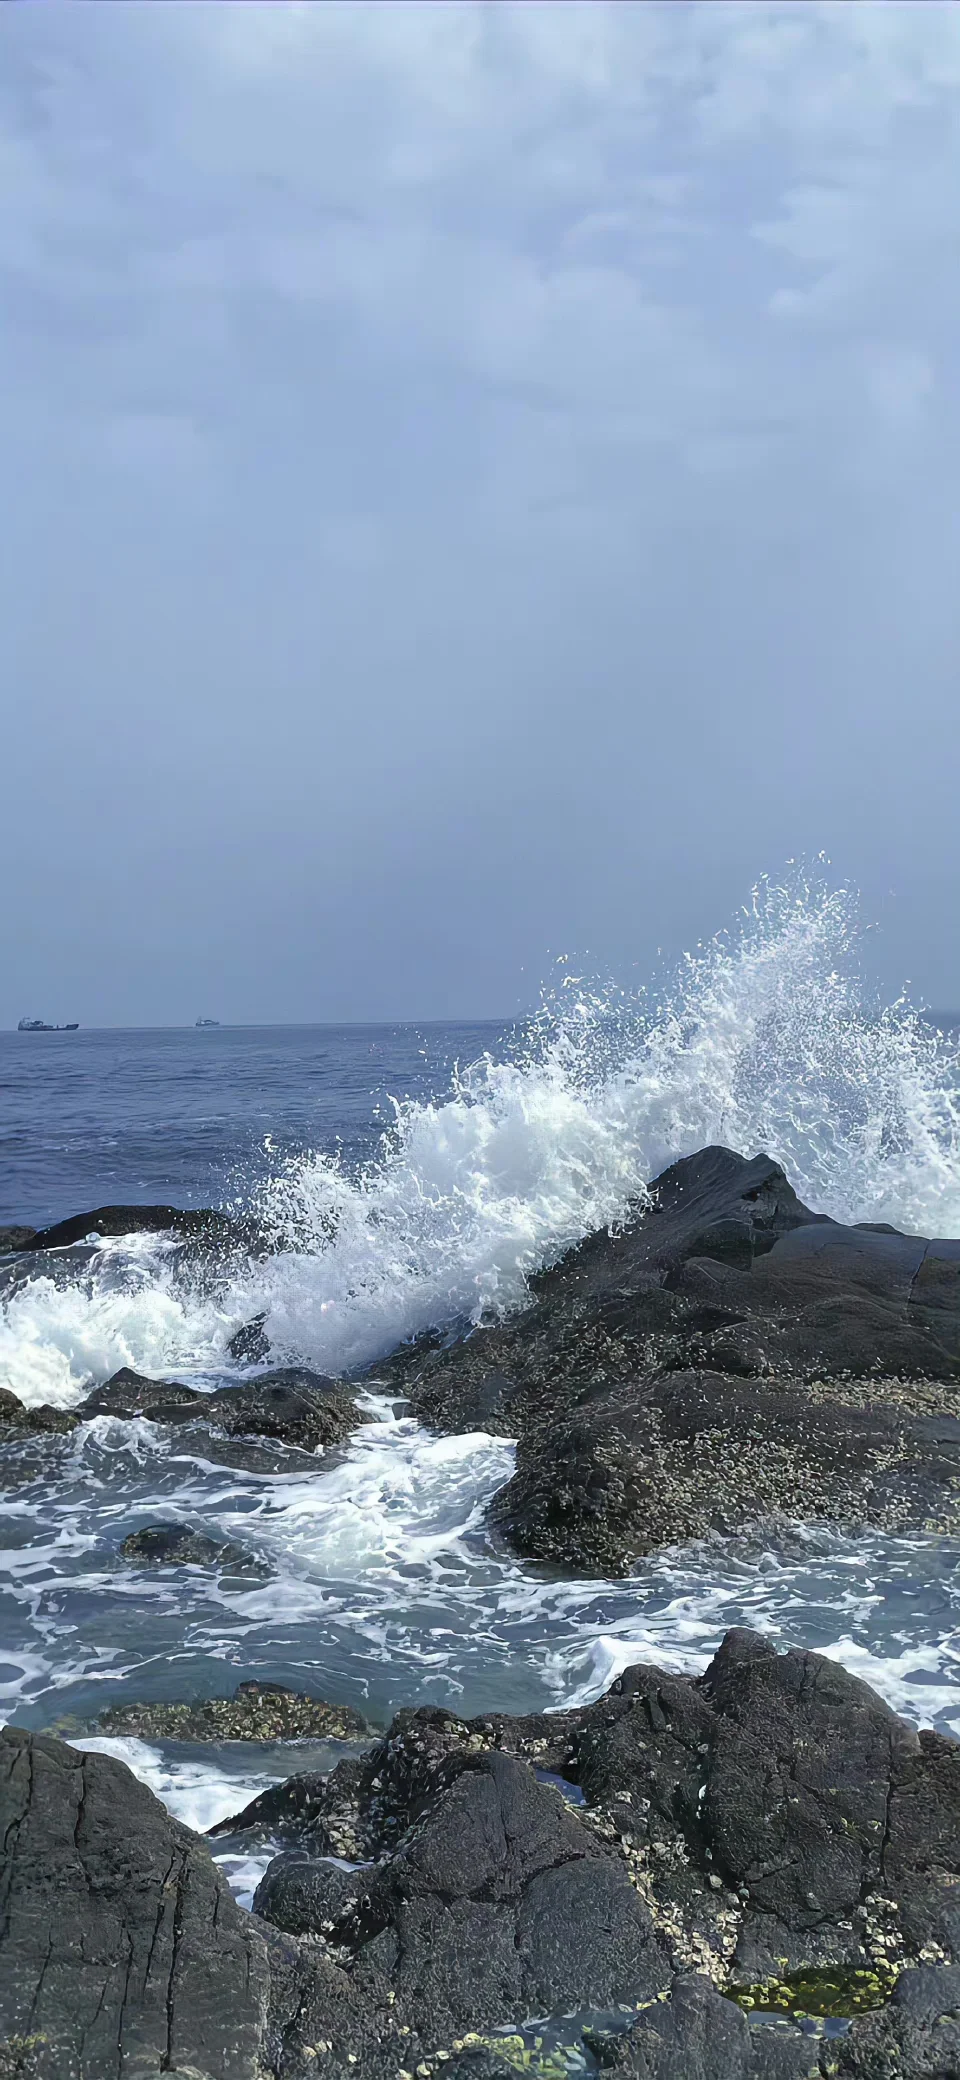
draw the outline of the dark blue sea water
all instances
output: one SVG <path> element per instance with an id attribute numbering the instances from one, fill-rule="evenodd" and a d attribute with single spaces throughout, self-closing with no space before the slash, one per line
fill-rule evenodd
<path id="1" fill-rule="evenodd" d="M 0 1501 L 0 1713 L 26 1725 L 93 1719 L 113 1700 L 222 1695 L 253 1675 L 359 1704 L 377 1720 L 409 1702 L 520 1710 L 594 1697 L 632 1659 L 699 1668 L 732 1623 L 834 1654 L 915 1719 L 960 1731 L 960 1547 L 945 1539 L 853 1539 L 792 1525 L 651 1559 L 627 1582 L 569 1581 L 515 1561 L 486 1531 L 485 1507 L 513 1467 L 510 1441 L 483 1435 L 435 1439 L 376 1389 L 376 1358 L 421 1327 L 524 1303 L 526 1273 L 625 1210 L 642 1184 L 676 1156 L 713 1141 L 779 1155 L 808 1203 L 845 1218 L 885 1220 L 922 1233 L 960 1234 L 960 1119 L 957 1057 L 910 1014 L 867 1012 L 843 971 L 845 910 L 835 897 L 805 907 L 790 898 L 686 966 L 678 994 L 659 1010 L 571 988 L 526 1036 L 491 1025 L 205 1029 L 0 1036 L 0 1221 L 40 1224 L 105 1203 L 255 1204 L 289 1245 L 264 1261 L 206 1266 L 202 1282 L 163 1236 L 134 1237 L 0 1263 L 0 1380 L 28 1402 L 72 1406 L 121 1365 L 203 1386 L 236 1377 L 228 1340 L 252 1314 L 265 1315 L 274 1360 L 345 1372 L 372 1365 L 368 1422 L 341 1453 L 267 1473 L 205 1454 L 186 1432 L 106 1419 L 7 1452 Z M 205 1825 L 287 1766 L 283 1756 L 125 1743 L 119 1749 L 183 1816 Z M 241 1544 L 250 1562 L 232 1570 L 131 1567 L 119 1551 L 129 1531 L 170 1518 Z M 241 1894 L 256 1873 L 236 1868 Z"/>
<path id="2" fill-rule="evenodd" d="M 36 1226 L 106 1203 L 216 1204 L 249 1194 L 280 1159 L 309 1150 L 342 1151 L 349 1163 L 369 1158 L 393 1114 L 389 1099 L 440 1097 L 448 1088 L 456 1060 L 471 1062 L 489 1048 L 501 1051 L 506 1031 L 497 1024 L 93 1030 L 39 1034 L 0 1031 L 0 1223 L 22 1221 Z"/>

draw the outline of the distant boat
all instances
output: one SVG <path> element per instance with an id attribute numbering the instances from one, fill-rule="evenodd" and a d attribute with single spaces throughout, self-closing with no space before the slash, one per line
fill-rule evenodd
<path id="1" fill-rule="evenodd" d="M 79 1022 L 68 1023 L 62 1026 L 55 1026 L 36 1019 L 20 1019 L 17 1031 L 27 1032 L 77 1031 Z"/>
<path id="2" fill-rule="evenodd" d="M 198 1018 L 195 1025 L 199 1028 L 207 1028 L 218 1027 L 220 1023 L 218 1020 L 211 1018 Z"/>

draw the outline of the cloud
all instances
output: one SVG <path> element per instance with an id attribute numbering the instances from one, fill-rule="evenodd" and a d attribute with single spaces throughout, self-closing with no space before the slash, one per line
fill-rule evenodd
<path id="1" fill-rule="evenodd" d="M 161 711 L 168 734 L 135 788 L 161 858 L 170 821 L 158 760 L 184 823 L 210 817 L 214 880 L 246 814 L 257 813 L 280 881 L 284 846 L 302 848 L 304 885 L 331 887 L 361 800 L 370 886 L 397 861 L 397 900 L 454 858 L 470 892 L 485 886 L 496 847 L 525 960 L 570 915 L 624 915 L 627 861 L 691 888 L 697 859 L 728 845 L 748 874 L 861 821 L 870 845 L 921 787 L 921 748 L 892 749 L 903 685 L 951 685 L 958 417 L 953 385 L 960 293 L 954 258 L 960 171 L 960 12 L 905 0 L 506 4 L 229 4 L 0 10 L 0 428 L 19 496 L 4 518 L 2 630 L 10 677 L 64 710 L 41 746 L 18 709 L 25 772 L 60 757 L 67 818 L 78 770 L 112 813 L 138 760 L 129 698 Z M 730 833 L 725 808 L 760 772 L 758 828 Z M 84 735 L 65 705 L 74 674 L 95 719 Z M 698 793 L 687 827 L 676 809 L 692 752 Z M 363 948 L 359 895 L 342 928 Z"/>
<path id="2" fill-rule="evenodd" d="M 699 6 L 416 7 L 262 6 L 119 10 L 80 20 L 63 10 L 20 10 L 3 23 L 15 63 L 6 69 L 2 246 L 22 335 L 56 317 L 78 343 L 77 382 L 116 384 L 115 344 L 123 343 L 130 406 L 182 405 L 226 352 L 254 382 L 242 335 L 251 299 L 321 326 L 339 322 L 386 357 L 424 355 L 470 383 L 518 391 L 647 440 L 651 423 L 684 454 L 692 441 L 738 437 L 744 332 L 749 331 L 757 424 L 784 410 L 784 321 L 872 339 L 893 319 L 901 268 L 947 258 L 957 177 L 960 22 L 949 8 L 725 5 Z M 956 318 L 954 282 L 938 298 Z M 896 341 L 911 338 L 897 307 Z"/>

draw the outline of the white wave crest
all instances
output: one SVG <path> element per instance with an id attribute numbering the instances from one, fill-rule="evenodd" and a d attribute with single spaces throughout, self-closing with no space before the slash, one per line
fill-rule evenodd
<path id="1" fill-rule="evenodd" d="M 25 1400 L 70 1400 L 81 1385 L 123 1363 L 166 1372 L 213 1363 L 237 1323 L 262 1311 L 275 1354 L 337 1372 L 368 1362 L 414 1332 L 518 1304 L 531 1270 L 551 1261 L 593 1229 L 619 1222 L 669 1161 L 718 1140 L 749 1155 L 764 1149 L 782 1161 L 802 1198 L 841 1219 L 887 1221 L 917 1233 L 960 1234 L 960 1059 L 956 1048 L 903 1001 L 882 1009 L 871 1004 L 857 973 L 857 905 L 847 893 L 798 876 L 785 885 L 762 884 L 736 926 L 687 958 L 672 986 L 657 998 L 589 990 L 569 976 L 502 1061 L 488 1057 L 459 1073 L 444 1101 L 400 1103 L 378 1159 L 356 1176 L 324 1154 L 283 1169 L 263 1195 L 260 1210 L 289 1245 L 281 1254 L 232 1278 L 214 1306 L 176 1290 L 162 1270 L 124 1294 L 99 1292 L 95 1278 L 69 1296 L 42 1280 L 13 1298 L 5 1312 L 0 1364 Z"/>

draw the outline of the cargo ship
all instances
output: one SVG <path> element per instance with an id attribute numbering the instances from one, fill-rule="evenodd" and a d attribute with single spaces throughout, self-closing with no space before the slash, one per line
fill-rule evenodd
<path id="1" fill-rule="evenodd" d="M 36 1032 L 75 1031 L 79 1029 L 78 1022 L 67 1023 L 61 1026 L 50 1025 L 41 1020 L 24 1018 L 19 1021 L 17 1030 L 21 1032 Z"/>

